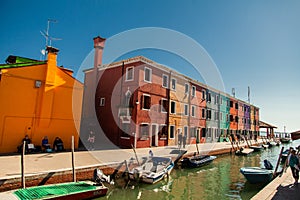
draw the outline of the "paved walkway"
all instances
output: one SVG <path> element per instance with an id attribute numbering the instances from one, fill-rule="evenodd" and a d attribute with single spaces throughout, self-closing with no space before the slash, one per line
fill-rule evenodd
<path id="1" fill-rule="evenodd" d="M 300 182 L 298 185 L 294 185 L 294 181 L 290 168 L 288 168 L 285 174 L 284 172 L 283 175 L 276 178 L 252 198 L 251 200 L 300 200 Z"/>
<path id="2" fill-rule="evenodd" d="M 71 169 L 71 152 L 64 152 L 62 153 L 51 153 L 29 154 L 25 156 L 25 175 L 27 176 L 37 174 L 46 173 Z M 76 168 L 85 168 L 93 166 L 106 165 L 123 162 L 124 160 L 128 160 L 136 157 L 132 149 L 117 149 L 113 150 L 89 151 L 81 151 L 75 152 L 75 164 Z M 21 176 L 21 155 L 15 155 L 13 156 L 0 156 L 0 180 L 7 179 L 15 178 Z M 142 157 L 147 156 L 150 149 L 154 152 L 154 156 L 166 156 L 177 157 L 179 152 L 178 147 L 173 146 L 173 147 L 167 146 L 169 147 L 142 148 L 136 149 L 138 157 Z M 198 144 L 199 150 L 202 154 L 208 153 L 213 150 L 215 151 L 227 149 L 227 150 L 231 148 L 231 144 L 228 142 L 224 142 L 222 143 L 214 143 Z M 190 145 L 185 148 L 189 153 L 197 152 L 196 145 Z"/>

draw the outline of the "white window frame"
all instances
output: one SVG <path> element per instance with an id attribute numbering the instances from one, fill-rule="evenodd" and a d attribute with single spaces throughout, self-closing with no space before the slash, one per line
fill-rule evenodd
<path id="1" fill-rule="evenodd" d="M 134 79 L 134 67 L 127 67 L 126 70 L 126 77 L 125 81 L 133 81 Z M 128 78 L 128 74 L 130 73 L 128 73 L 131 68 L 132 70 L 132 78 L 130 79 Z"/>
<path id="2" fill-rule="evenodd" d="M 189 105 L 188 104 L 184 104 L 184 115 L 187 116 L 189 115 Z"/>
<path id="3" fill-rule="evenodd" d="M 176 105 L 176 101 L 170 101 L 170 114 L 175 114 L 176 114 Z M 174 110 L 175 112 L 173 113 L 172 110 L 172 102 L 174 102 L 174 108 L 175 106 Z"/>
<path id="4" fill-rule="evenodd" d="M 152 69 L 148 67 L 144 67 L 144 81 L 150 83 L 152 83 Z M 149 70 L 149 79 L 151 80 L 146 80 L 146 70 Z"/>
<path id="5" fill-rule="evenodd" d="M 161 113 L 167 113 L 167 110 L 164 110 L 163 104 L 161 104 Z M 161 98 L 161 102 L 165 101 L 169 101 L 165 98 Z"/>
<path id="6" fill-rule="evenodd" d="M 162 77 L 162 87 L 165 88 L 170 88 L 168 87 L 169 83 L 169 76 L 165 74 L 163 74 Z M 165 87 L 164 84 L 164 77 L 166 77 L 167 81 L 166 80 L 167 85 Z"/>
<path id="7" fill-rule="evenodd" d="M 196 107 L 197 106 L 193 105 L 191 107 L 191 116 L 194 117 L 196 116 Z"/>
<path id="8" fill-rule="evenodd" d="M 202 100 L 205 100 L 206 98 L 206 91 L 204 90 L 202 90 Z"/>
<path id="9" fill-rule="evenodd" d="M 189 94 L 189 84 L 187 83 L 185 83 L 185 94 Z"/>
<path id="10" fill-rule="evenodd" d="M 175 135 L 176 131 L 175 129 L 175 125 L 169 125 L 169 131 L 170 129 L 169 134 L 169 139 L 175 139 Z M 173 137 L 171 137 L 171 127 L 173 127 Z"/>
<path id="11" fill-rule="evenodd" d="M 171 78 L 171 86 L 170 86 L 173 91 L 176 91 L 177 80 L 175 78 Z M 173 86 L 173 79 L 175 83 L 174 85 L 174 89 Z"/>
<path id="12" fill-rule="evenodd" d="M 100 97 L 100 101 L 99 105 L 101 106 L 105 106 L 105 98 L 103 96 L 101 99 Z"/>
<path id="13" fill-rule="evenodd" d="M 196 95 L 196 87 L 194 86 L 192 86 L 192 96 L 195 97 Z"/>
<path id="14" fill-rule="evenodd" d="M 146 96 L 150 97 L 150 103 L 151 101 L 151 95 L 147 94 L 143 94 L 142 106 L 142 110 L 147 110 L 148 112 L 151 108 L 151 104 L 150 107 L 149 109 L 144 108 L 144 96 Z"/>
<path id="15" fill-rule="evenodd" d="M 184 126 L 183 129 L 183 136 L 187 136 L 186 137 L 187 140 L 189 135 L 189 130 L 188 126 Z"/>

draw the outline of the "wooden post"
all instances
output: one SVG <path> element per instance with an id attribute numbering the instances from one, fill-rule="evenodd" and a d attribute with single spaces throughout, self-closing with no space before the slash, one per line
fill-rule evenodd
<path id="1" fill-rule="evenodd" d="M 133 145 L 131 145 L 135 155 L 138 165 L 140 165 L 138 158 L 136 153 L 135 148 Z"/>
<path id="2" fill-rule="evenodd" d="M 25 161 L 24 159 L 25 155 L 25 151 L 26 143 L 24 140 L 22 145 L 23 149 L 22 147 L 21 162 L 21 169 L 22 183 L 22 187 L 24 190 L 26 186 L 25 181 L 25 175 L 24 170 L 25 172 L 24 168 L 25 170 Z"/>
<path id="3" fill-rule="evenodd" d="M 200 154 L 199 151 L 198 146 L 196 141 L 196 147 L 198 155 Z"/>
<path id="4" fill-rule="evenodd" d="M 234 147 L 233 142 L 230 136 L 229 139 L 232 146 L 233 151 L 236 151 Z"/>
<path id="5" fill-rule="evenodd" d="M 245 137 L 246 142 L 248 146 L 249 147 L 251 146 L 249 145 L 247 137 Z"/>
<path id="6" fill-rule="evenodd" d="M 72 170 L 73 178 L 73 182 L 76 182 L 76 178 L 75 165 L 74 150 L 74 136 L 72 136 L 72 142 L 71 146 L 72 150 Z"/>
<path id="7" fill-rule="evenodd" d="M 284 147 L 282 147 L 278 158 L 276 166 L 274 171 L 273 176 L 274 178 L 276 176 L 278 167 L 282 156 L 282 154 Z"/>

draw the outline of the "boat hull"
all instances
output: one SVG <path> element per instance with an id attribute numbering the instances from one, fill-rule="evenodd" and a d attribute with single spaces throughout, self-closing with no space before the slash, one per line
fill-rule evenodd
<path id="1" fill-rule="evenodd" d="M 280 139 L 281 143 L 290 143 L 290 138 L 282 138 Z"/>
<path id="2" fill-rule="evenodd" d="M 291 136 L 292 141 L 293 140 L 297 140 L 300 139 L 300 131 L 296 131 L 298 132 L 294 132 L 290 134 Z"/>
<path id="3" fill-rule="evenodd" d="M 261 146 L 250 146 L 251 150 L 252 149 L 256 152 L 260 151 L 264 148 Z"/>
<path id="4" fill-rule="evenodd" d="M 184 167 L 195 168 L 200 167 L 206 165 L 210 163 L 217 158 L 215 157 L 217 156 L 196 156 L 194 157 L 188 158 L 184 158 L 181 162 L 182 166 Z"/>
<path id="5" fill-rule="evenodd" d="M 143 166 L 134 169 L 129 172 L 129 179 L 137 181 L 141 181 L 149 184 L 153 184 L 156 183 L 169 176 L 171 172 L 174 167 L 174 164 L 171 159 L 169 159 L 170 163 L 161 170 L 157 171 L 158 172 L 148 171 L 140 171 L 135 169 L 139 169 Z M 168 159 L 166 158 L 158 158 L 161 159 Z M 154 159 L 156 158 L 151 158 Z"/>
<path id="6" fill-rule="evenodd" d="M 107 195 L 108 188 L 102 185 L 94 185 L 94 182 L 88 181 L 82 181 L 82 182 L 54 184 L 49 185 L 37 186 L 5 192 L 0 194 L 0 199 L 24 199 L 47 200 L 61 200 L 88 199 L 100 197 Z"/>
<path id="7" fill-rule="evenodd" d="M 240 171 L 244 176 L 247 180 L 249 182 L 253 184 L 258 183 L 265 183 L 271 181 L 273 176 L 273 172 L 272 170 L 268 170 L 263 168 L 255 167 L 244 167 L 246 168 L 241 168 Z"/>

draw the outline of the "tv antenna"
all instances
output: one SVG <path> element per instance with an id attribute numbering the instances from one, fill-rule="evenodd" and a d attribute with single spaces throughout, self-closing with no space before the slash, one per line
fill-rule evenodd
<path id="1" fill-rule="evenodd" d="M 40 33 L 44 36 L 46 41 L 45 42 L 45 49 L 42 49 L 41 52 L 44 57 L 46 54 L 46 50 L 47 46 L 51 46 L 52 41 L 63 40 L 60 38 L 56 38 L 52 37 L 49 35 L 50 23 L 57 23 L 58 21 L 54 19 L 48 19 L 47 22 L 47 27 L 46 31 L 40 31 Z"/>

